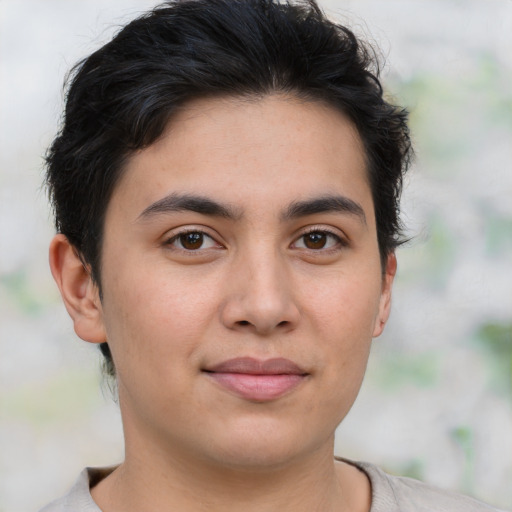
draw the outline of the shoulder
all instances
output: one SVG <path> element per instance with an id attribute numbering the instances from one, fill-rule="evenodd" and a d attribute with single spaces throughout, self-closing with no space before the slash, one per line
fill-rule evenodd
<path id="1" fill-rule="evenodd" d="M 102 512 L 91 497 L 90 488 L 100 481 L 113 471 L 114 467 L 110 468 L 87 468 L 82 471 L 74 484 L 66 495 L 54 501 L 42 508 L 39 512 Z"/>
<path id="2" fill-rule="evenodd" d="M 440 489 L 410 478 L 393 476 L 387 474 L 377 467 L 371 464 L 358 462 L 353 464 L 367 474 L 372 486 L 372 507 L 370 512 L 501 512 L 490 506 L 469 497 Z"/>

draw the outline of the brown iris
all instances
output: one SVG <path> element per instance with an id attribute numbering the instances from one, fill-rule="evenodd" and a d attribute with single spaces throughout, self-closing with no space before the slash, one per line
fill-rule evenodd
<path id="1" fill-rule="evenodd" d="M 320 249 L 324 248 L 327 242 L 327 234 L 320 232 L 312 232 L 304 235 L 304 245 L 309 249 Z"/>
<path id="2" fill-rule="evenodd" d="M 184 249 L 191 250 L 199 249 L 203 245 L 204 237 L 202 233 L 198 232 L 190 232 L 179 235 L 179 239 L 181 244 Z"/>

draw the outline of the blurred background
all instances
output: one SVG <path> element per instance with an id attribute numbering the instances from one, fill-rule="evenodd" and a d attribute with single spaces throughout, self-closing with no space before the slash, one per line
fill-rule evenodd
<path id="1" fill-rule="evenodd" d="M 409 108 L 418 158 L 405 184 L 403 217 L 413 241 L 399 250 L 399 269 L 391 321 L 385 334 L 375 341 L 367 377 L 358 401 L 338 431 L 336 451 L 341 456 L 377 463 L 390 472 L 413 476 L 443 487 L 461 491 L 506 509 L 512 505 L 512 0 L 320 0 L 323 9 L 381 47 L 386 63 L 382 74 L 389 95 Z M 56 132 L 63 104 L 63 76 L 74 63 L 107 41 L 122 24 L 156 3 L 147 0 L 0 0 L 0 512 L 32 511 L 65 492 L 85 465 L 108 465 L 122 460 L 123 446 L 118 409 L 100 375 L 98 351 L 75 336 L 47 266 L 47 247 L 54 230 L 42 182 L 42 156 Z"/>

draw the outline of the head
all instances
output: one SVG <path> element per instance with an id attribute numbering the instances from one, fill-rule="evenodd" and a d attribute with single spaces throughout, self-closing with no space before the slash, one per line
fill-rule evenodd
<path id="1" fill-rule="evenodd" d="M 346 28 L 327 20 L 313 0 L 282 3 L 266 0 L 186 0 L 166 3 L 128 24 L 107 44 L 77 65 L 71 74 L 62 129 L 49 150 L 47 158 L 47 182 L 55 213 L 57 231 L 67 238 L 102 296 L 102 254 L 104 243 L 106 215 L 112 196 L 121 181 L 129 160 L 161 139 L 166 130 L 189 104 L 201 105 L 203 100 L 229 98 L 252 102 L 279 95 L 324 105 L 346 117 L 354 127 L 361 141 L 367 177 L 373 203 L 378 249 L 383 273 L 389 256 L 401 241 L 399 206 L 402 178 L 409 162 L 410 146 L 405 111 L 385 101 L 378 77 L 378 65 L 374 52 Z M 108 344 L 104 341 L 101 346 L 110 374 L 115 372 Z"/>

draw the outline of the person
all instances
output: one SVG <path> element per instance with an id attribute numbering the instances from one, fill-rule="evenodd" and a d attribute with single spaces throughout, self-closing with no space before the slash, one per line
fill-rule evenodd
<path id="1" fill-rule="evenodd" d="M 281 3 L 271 0 L 171 0 L 126 25 L 111 41 L 75 67 L 68 90 L 63 127 L 47 153 L 47 181 L 58 231 L 50 246 L 50 267 L 78 336 L 101 347 L 107 373 L 116 380 L 125 438 L 125 459 L 118 467 L 85 469 L 70 492 L 42 510 L 46 512 L 173 510 L 373 512 L 492 511 L 488 505 L 408 479 L 387 475 L 372 464 L 334 458 L 334 432 L 357 398 L 373 338 L 381 334 L 389 317 L 392 287 L 397 267 L 395 249 L 403 240 L 399 211 L 401 184 L 412 154 L 406 111 L 384 100 L 375 53 L 346 28 L 327 19 L 314 0 Z"/>

